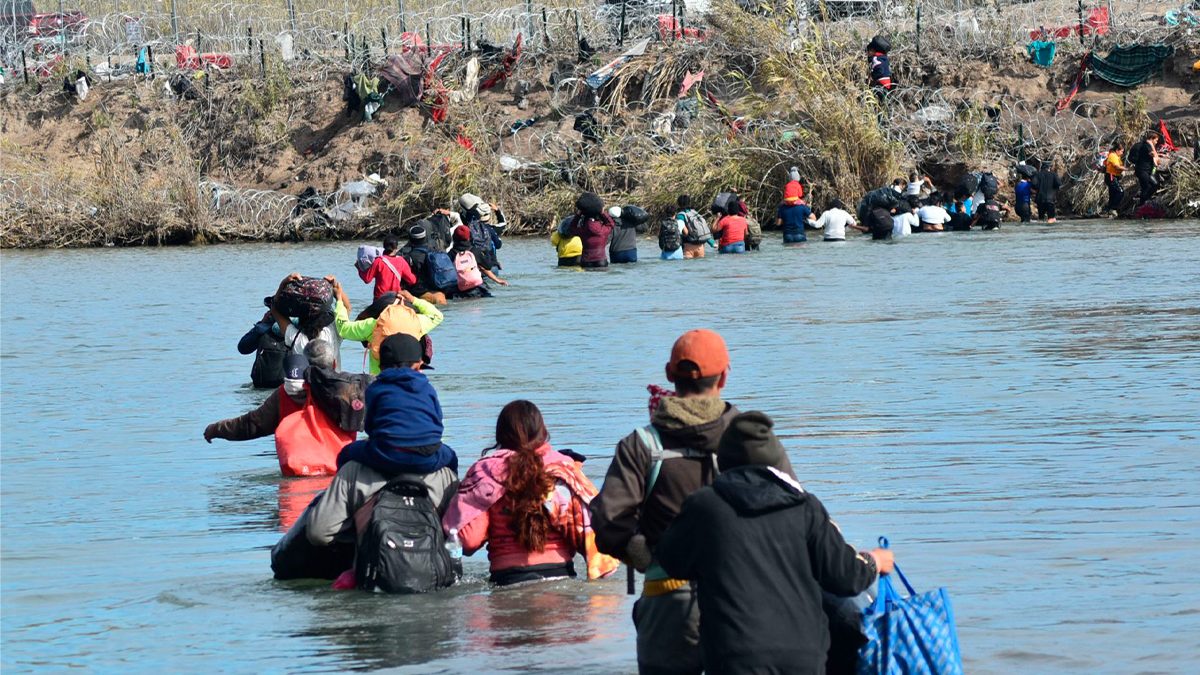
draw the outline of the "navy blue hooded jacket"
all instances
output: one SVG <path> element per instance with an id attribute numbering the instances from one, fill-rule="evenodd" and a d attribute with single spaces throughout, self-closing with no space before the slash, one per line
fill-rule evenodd
<path id="1" fill-rule="evenodd" d="M 388 368 L 383 370 L 366 391 L 365 398 L 367 412 L 364 428 L 369 437 L 349 444 L 339 453 L 338 468 L 352 459 L 387 474 L 402 473 L 429 473 L 448 466 L 457 472 L 457 459 L 453 450 L 442 442 L 443 425 L 442 412 L 436 391 L 422 372 L 408 368 Z"/>

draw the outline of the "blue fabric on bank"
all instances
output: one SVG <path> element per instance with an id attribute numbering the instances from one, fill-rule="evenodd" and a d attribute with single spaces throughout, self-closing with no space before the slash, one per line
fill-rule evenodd
<path id="1" fill-rule="evenodd" d="M 899 577 L 908 592 L 908 597 L 902 597 L 894 588 L 888 575 L 878 577 L 878 594 L 874 602 L 862 612 L 862 632 L 868 641 L 859 650 L 858 675 L 962 675 L 963 667 L 949 594 L 944 588 L 918 595 L 898 566 L 894 566 L 894 575 Z M 886 549 L 888 541 L 881 537 L 880 544 Z"/>
<path id="2" fill-rule="evenodd" d="M 386 368 L 367 389 L 365 399 L 367 413 L 364 429 L 370 438 L 353 442 L 344 447 L 338 457 L 339 469 L 345 462 L 354 460 L 386 473 L 410 472 L 427 473 L 448 466 L 457 471 L 457 458 L 452 448 L 442 443 L 443 426 L 442 413 L 436 391 L 422 372 L 408 368 Z M 412 449 L 438 446 L 437 452 L 426 455 Z"/>
<path id="3" fill-rule="evenodd" d="M 1027 51 L 1031 60 L 1037 65 L 1046 68 L 1050 67 L 1054 60 L 1057 46 L 1055 42 L 1039 41 L 1032 41 L 1027 46 Z"/>

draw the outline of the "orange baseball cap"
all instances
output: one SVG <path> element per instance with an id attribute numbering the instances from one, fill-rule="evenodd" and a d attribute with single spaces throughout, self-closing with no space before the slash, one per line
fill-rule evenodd
<path id="1" fill-rule="evenodd" d="M 698 379 L 718 375 L 729 369 L 730 361 L 726 343 L 718 333 L 705 329 L 697 329 L 686 332 L 674 342 L 668 367 L 670 372 L 676 377 Z"/>

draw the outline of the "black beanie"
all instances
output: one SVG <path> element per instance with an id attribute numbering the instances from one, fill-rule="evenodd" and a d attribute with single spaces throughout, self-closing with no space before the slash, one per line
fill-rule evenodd
<path id="1" fill-rule="evenodd" d="M 584 192 L 576 201 L 575 206 L 580 212 L 589 217 L 598 218 L 604 210 L 603 201 L 598 195 L 590 192 Z"/>
<path id="2" fill-rule="evenodd" d="M 750 465 L 774 467 L 794 478 L 794 472 L 783 446 L 772 432 L 773 420 L 763 412 L 752 411 L 735 416 L 719 441 L 717 455 L 720 470 L 724 471 L 741 466 Z"/>

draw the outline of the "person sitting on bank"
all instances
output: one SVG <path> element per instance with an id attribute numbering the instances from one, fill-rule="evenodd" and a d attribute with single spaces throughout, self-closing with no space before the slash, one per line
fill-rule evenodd
<path id="1" fill-rule="evenodd" d="M 440 516 L 444 514 L 457 487 L 457 458 L 452 448 L 442 443 L 443 417 L 436 391 L 421 372 L 423 353 L 419 341 L 407 334 L 389 336 L 381 348 L 382 374 L 366 389 L 367 415 L 365 426 L 369 439 L 348 444 L 337 457 L 337 471 L 328 489 L 313 500 L 287 534 L 271 549 L 271 565 L 276 579 L 316 578 L 333 580 L 353 565 L 356 537 L 355 514 L 389 481 L 403 476 L 425 484 Z"/>
<path id="2" fill-rule="evenodd" d="M 573 560 L 576 553 L 584 555 L 589 580 L 609 575 L 620 566 L 616 560 L 600 554 L 595 547 L 588 506 L 597 491 L 576 460 L 553 449 L 540 410 L 530 401 L 518 400 L 505 405 L 496 422 L 495 445 L 468 470 L 442 521 L 445 531 L 456 530 L 467 556 L 487 545 L 492 583 L 500 585 L 576 576 Z"/>
<path id="3" fill-rule="evenodd" d="M 847 544 L 821 502 L 798 483 L 784 449 L 772 432 L 773 420 L 759 411 L 736 415 L 719 441 L 717 456 L 720 473 L 713 482 L 690 495 L 656 547 L 655 555 L 664 570 L 674 578 L 696 582 L 700 615 L 699 640 L 706 672 L 771 672 L 826 673 L 826 654 L 830 645 L 828 622 L 823 608 L 822 591 L 843 597 L 857 595 L 893 568 L 893 553 L 885 548 L 859 553 Z"/>
<path id="4" fill-rule="evenodd" d="M 569 215 L 561 221 L 551 236 L 551 242 L 556 248 L 559 267 L 580 267 L 583 250 L 582 238 L 570 234 L 570 230 L 574 217 Z"/>
<path id="5" fill-rule="evenodd" d="M 374 282 L 373 298 L 377 299 L 387 293 L 395 293 L 403 288 L 410 287 L 417 282 L 417 278 L 411 269 L 406 259 L 398 254 L 399 242 L 397 236 L 388 234 L 383 240 L 382 245 L 383 251 L 381 255 L 377 256 L 367 270 L 358 272 L 364 283 Z"/>
<path id="6" fill-rule="evenodd" d="M 362 418 L 339 414 L 354 402 L 345 398 L 358 400 L 357 409 L 362 410 L 366 380 L 335 372 L 333 347 L 327 342 L 319 339 L 310 341 L 305 348 L 305 354 L 288 354 L 284 362 L 284 381 L 259 407 L 242 415 L 209 424 L 204 431 L 204 439 L 210 443 L 216 438 L 232 441 L 243 441 L 274 435 L 277 454 L 282 475 L 328 475 L 336 470 L 335 460 L 344 445 L 354 440 L 361 429 Z M 309 386 L 314 377 L 326 381 L 337 378 L 357 387 L 357 391 L 347 392 Z"/>

